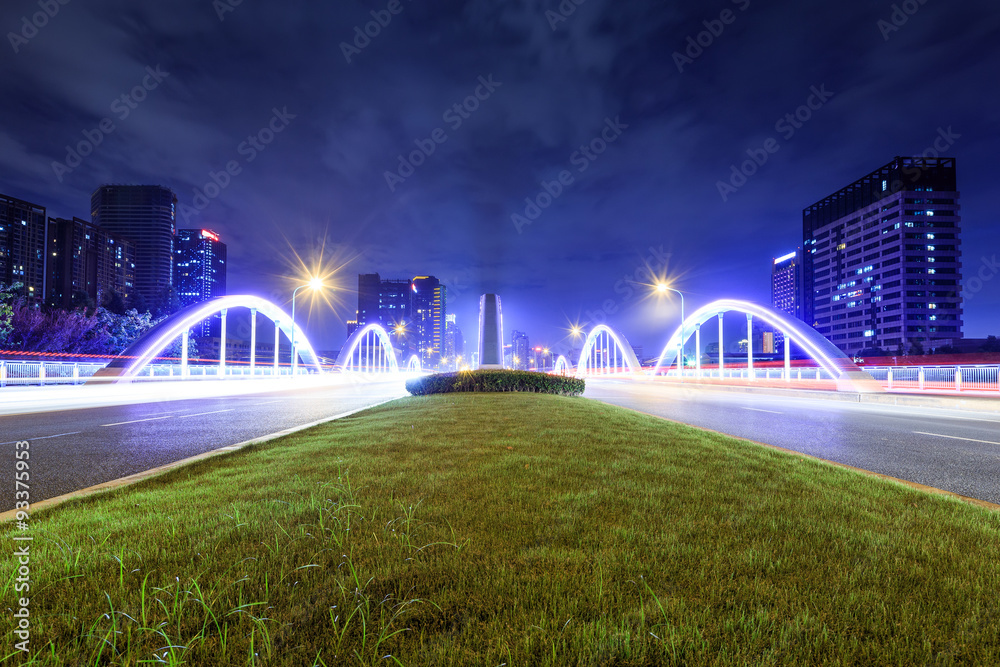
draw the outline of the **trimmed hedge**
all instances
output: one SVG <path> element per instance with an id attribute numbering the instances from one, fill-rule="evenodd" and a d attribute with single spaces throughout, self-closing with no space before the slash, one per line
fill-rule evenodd
<path id="1" fill-rule="evenodd" d="M 414 396 L 456 392 L 521 392 L 555 394 L 566 396 L 579 396 L 584 392 L 585 384 L 583 379 L 572 377 L 552 375 L 536 372 L 509 370 L 479 370 L 437 374 L 408 380 L 405 388 Z"/>

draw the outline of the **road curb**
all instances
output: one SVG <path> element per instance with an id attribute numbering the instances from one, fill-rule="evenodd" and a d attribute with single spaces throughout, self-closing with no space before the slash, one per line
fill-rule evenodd
<path id="1" fill-rule="evenodd" d="M 350 416 L 359 412 L 380 406 L 404 396 L 405 394 L 370 405 L 359 408 L 270 434 L 237 443 L 189 457 L 151 469 L 68 493 L 31 504 L 29 511 L 32 515 L 38 511 L 51 508 L 73 499 L 85 498 L 109 491 L 119 489 L 149 479 L 190 464 L 240 450 L 250 445 L 263 443 L 323 424 Z M 18 510 L 14 509 L 0 513 L 0 523 L 15 520 Z"/>

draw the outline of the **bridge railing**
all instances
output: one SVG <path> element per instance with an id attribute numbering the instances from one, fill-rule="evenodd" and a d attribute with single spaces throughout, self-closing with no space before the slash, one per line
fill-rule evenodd
<path id="1" fill-rule="evenodd" d="M 966 391 L 1000 392 L 1000 366 L 995 365 L 947 366 L 927 366 L 861 367 L 887 390 L 905 390 L 957 392 Z M 823 369 L 815 367 L 793 367 L 788 370 L 788 377 L 783 367 L 743 368 L 724 368 L 720 375 L 719 368 L 684 369 L 683 378 L 715 380 L 771 380 L 825 382 L 834 381 L 833 377 Z M 662 376 L 679 379 L 676 368 L 672 368 Z"/>
<path id="2" fill-rule="evenodd" d="M 106 363 L 68 362 L 0 361 L 0 387 L 35 385 L 81 384 L 91 377 L 99 370 L 105 367 Z M 247 378 L 286 377 L 292 375 L 292 368 L 280 365 L 276 371 L 272 365 L 256 365 L 253 369 L 245 365 L 226 365 L 224 374 L 220 374 L 220 367 L 216 365 L 189 365 L 186 379 L 218 379 L 222 377 L 242 377 Z M 181 365 L 175 364 L 149 364 L 134 380 L 139 381 L 182 379 Z M 307 375 L 312 370 L 303 366 L 296 369 L 296 375 Z"/>

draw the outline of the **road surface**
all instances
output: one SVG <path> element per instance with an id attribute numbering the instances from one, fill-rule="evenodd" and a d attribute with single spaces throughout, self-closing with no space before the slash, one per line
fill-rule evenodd
<path id="1" fill-rule="evenodd" d="M 1000 504 L 1000 415 L 921 408 L 887 406 L 747 393 L 684 388 L 663 383 L 626 379 L 587 379 L 586 397 L 743 438 L 774 445 L 817 457 Z"/>

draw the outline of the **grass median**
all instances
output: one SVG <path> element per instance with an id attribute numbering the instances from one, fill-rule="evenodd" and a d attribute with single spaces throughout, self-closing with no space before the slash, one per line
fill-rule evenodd
<path id="1" fill-rule="evenodd" d="M 919 664 L 989 664 L 1000 654 L 1000 514 L 823 463 L 579 398 L 515 394 L 452 394 L 401 400 L 281 439 L 193 465 L 126 489 L 41 512 L 31 520 L 31 658 L 25 664 L 376 665 Z M 5 572 L 4 601 L 14 600 L 16 564 L 8 548 L 0 557 Z M 0 656 L 13 657 L 18 640 L 8 629 Z"/>

